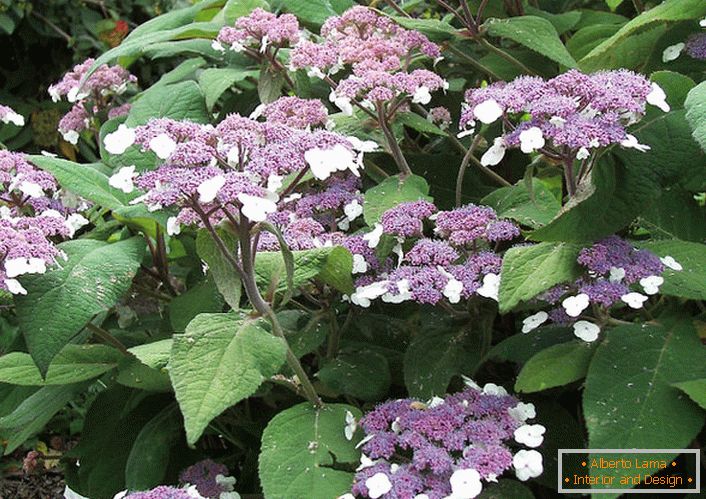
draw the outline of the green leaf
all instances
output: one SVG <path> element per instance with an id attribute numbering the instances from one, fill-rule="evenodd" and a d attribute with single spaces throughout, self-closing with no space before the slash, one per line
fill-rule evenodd
<path id="1" fill-rule="evenodd" d="M 706 377 L 701 379 L 697 379 L 672 384 L 685 393 L 702 408 L 706 410 Z"/>
<path id="2" fill-rule="evenodd" d="M 686 118 L 692 130 L 693 137 L 705 152 L 706 150 L 706 80 L 693 88 L 689 93 L 685 102 L 685 107 L 687 110 Z"/>
<path id="3" fill-rule="evenodd" d="M 672 109 L 679 109 L 684 107 L 685 100 L 688 94 L 696 85 L 693 79 L 682 74 L 672 71 L 655 71 L 650 76 L 650 80 L 658 84 L 663 89 L 667 96 L 667 102 Z M 656 109 L 651 110 L 655 113 L 661 113 Z"/>
<path id="4" fill-rule="evenodd" d="M 166 41 L 153 43 L 143 49 L 143 55 L 152 60 L 157 60 L 163 58 L 169 58 L 177 56 L 182 56 L 189 55 L 214 57 L 217 53 L 211 46 L 213 40 L 197 38 L 195 39 L 173 41 Z"/>
<path id="5" fill-rule="evenodd" d="M 563 44 L 554 26 L 548 20 L 535 16 L 523 16 L 503 19 L 489 19 L 485 24 L 491 36 L 506 38 L 514 41 L 564 66 L 571 68 L 576 67 L 576 62 Z"/>
<path id="6" fill-rule="evenodd" d="M 529 488 L 517 481 L 508 479 L 501 479 L 496 482 L 498 483 L 485 485 L 483 491 L 478 497 L 478 499 L 504 499 L 508 498 L 517 499 L 534 499 L 534 496 Z"/>
<path id="7" fill-rule="evenodd" d="M 21 327 L 30 353 L 41 373 L 45 376 L 52 360 L 62 349 L 96 314 L 109 310 L 128 290 L 141 262 L 145 247 L 145 241 L 139 236 L 111 244 L 87 239 L 70 241 L 60 244 L 59 248 L 67 255 L 68 261 L 42 275 L 29 275 L 22 278 L 22 282 L 29 294 L 15 298 Z"/>
<path id="8" fill-rule="evenodd" d="M 204 96 L 198 84 L 194 81 L 184 81 L 184 82 L 153 87 L 142 93 L 132 106 L 125 124 L 130 128 L 146 124 L 150 119 L 163 117 L 178 120 L 187 120 L 199 123 L 208 123 L 209 117 L 205 104 Z"/>
<path id="9" fill-rule="evenodd" d="M 427 36 L 431 41 L 438 42 L 442 42 L 460 38 L 460 34 L 458 30 L 448 23 L 442 20 L 430 18 L 425 19 L 400 16 L 390 16 L 393 20 L 404 28 L 420 32 Z"/>
<path id="10" fill-rule="evenodd" d="M 42 430 L 45 426 L 54 416 L 61 409 L 80 392 L 87 387 L 87 383 L 43 387 L 25 399 L 14 411 L 0 419 L 0 432 L 10 434 L 4 450 L 5 455 L 10 454 L 32 436 Z"/>
<path id="11" fill-rule="evenodd" d="M 191 80 L 198 69 L 207 64 L 207 61 L 202 57 L 194 57 L 185 60 L 178 65 L 173 69 L 163 74 L 150 88 L 151 92 L 157 86 L 162 86 L 179 83 L 187 79 Z"/>
<path id="12" fill-rule="evenodd" d="M 349 250 L 343 247 L 337 246 L 332 249 L 327 258 L 325 263 L 318 276 L 321 281 L 331 286 L 335 289 L 343 293 L 349 294 L 354 291 L 354 285 L 352 276 L 353 262 L 353 257 Z"/>
<path id="13" fill-rule="evenodd" d="M 205 261 L 211 271 L 210 274 L 213 278 L 216 286 L 230 307 L 237 311 L 239 307 L 242 291 L 242 287 L 239 275 L 232 265 L 227 261 L 210 236 L 207 230 L 202 229 L 197 233 L 196 244 L 197 252 L 200 258 Z M 219 230 L 219 235 L 226 245 L 228 249 L 233 250 L 238 246 L 234 236 L 226 230 Z"/>
<path id="14" fill-rule="evenodd" d="M 611 11 L 614 11 L 622 4 L 624 0 L 605 0 L 606 5 L 610 8 Z"/>
<path id="15" fill-rule="evenodd" d="M 521 302 L 532 298 L 558 284 L 573 280 L 581 273 L 576 260 L 582 246 L 566 243 L 541 243 L 536 245 L 515 247 L 508 250 L 503 260 L 499 293 L 499 308 L 501 312 L 506 312 L 512 309 Z"/>
<path id="16" fill-rule="evenodd" d="M 537 228 L 549 222 L 557 215 L 561 208 L 561 203 L 552 193 L 545 183 L 538 179 L 532 178 L 532 192 L 523 180 L 510 187 L 504 187 L 497 189 L 483 199 L 480 203 L 493 207 L 500 217 L 513 219 L 522 224 L 533 228 Z"/>
<path id="17" fill-rule="evenodd" d="M 650 27 L 667 22 L 690 20 L 703 18 L 706 14 L 706 4 L 701 0 L 667 0 L 651 9 L 646 11 L 631 20 L 613 35 L 596 47 L 580 61 L 581 67 L 593 59 L 599 58 L 614 48 L 617 43 L 629 36 L 645 30 Z"/>
<path id="18" fill-rule="evenodd" d="M 310 316 L 305 312 L 298 310 L 283 310 L 277 313 L 277 317 L 283 329 L 288 343 L 293 353 L 299 358 L 314 351 L 321 346 L 326 338 L 330 328 L 322 315 L 316 314 Z"/>
<path id="19" fill-rule="evenodd" d="M 330 17 L 338 15 L 353 5 L 352 1 L 346 0 L 344 3 L 339 1 L 334 3 L 332 0 L 281 0 L 280 3 L 285 10 L 297 16 L 304 23 L 316 26 L 320 26 Z"/>
<path id="20" fill-rule="evenodd" d="M 549 21 L 554 27 L 559 35 L 561 35 L 569 31 L 575 27 L 582 17 L 582 13 L 578 11 L 570 11 L 556 14 L 545 11 L 530 6 L 526 6 L 525 10 L 527 14 L 543 18 Z"/>
<path id="21" fill-rule="evenodd" d="M 102 345 L 78 345 L 70 344 L 60 351 L 50 365 L 46 375 L 46 379 L 43 379 L 37 367 L 29 354 L 22 352 L 10 352 L 0 357 L 0 382 L 26 386 L 64 385 L 92 379 L 116 367 L 122 358 L 121 354 L 113 348 Z"/>
<path id="22" fill-rule="evenodd" d="M 594 352 L 593 346 L 582 341 L 571 341 L 549 347 L 535 355 L 526 362 L 517 377 L 514 389 L 519 392 L 531 393 L 565 385 L 581 379 L 585 377 L 589 364 Z"/>
<path id="23" fill-rule="evenodd" d="M 626 325 L 611 329 L 596 350 L 586 378 L 583 400 L 584 415 L 589 434 L 589 449 L 679 449 L 688 447 L 703 425 L 706 414 L 672 384 L 706 376 L 706 351 L 690 322 L 668 322 L 663 325 Z M 616 470 L 618 477 L 633 470 Z M 592 469 L 590 474 L 595 475 L 601 471 Z"/>
<path id="24" fill-rule="evenodd" d="M 125 486 L 131 490 L 147 490 L 164 483 L 170 458 L 170 452 L 172 448 L 182 437 L 182 424 L 177 405 L 172 403 L 150 420 L 141 430 L 137 436 L 131 449 L 125 467 Z"/>
<path id="25" fill-rule="evenodd" d="M 254 70 L 248 70 L 240 68 L 210 68 L 203 71 L 199 76 L 199 84 L 205 96 L 207 109 L 211 111 L 222 94 L 236 83 L 250 77 L 257 78 L 258 72 Z"/>
<path id="26" fill-rule="evenodd" d="M 526 334 L 514 334 L 495 345 L 487 355 L 486 358 L 502 361 L 507 361 L 522 365 L 527 362 L 530 358 L 545 349 L 551 346 L 569 341 L 574 337 L 573 333 L 570 329 L 561 327 L 550 326 L 538 328 Z"/>
<path id="27" fill-rule="evenodd" d="M 479 352 L 466 351 L 464 344 L 469 332 L 466 327 L 446 328 L 438 327 L 421 329 L 412 339 L 404 355 L 404 373 L 405 385 L 410 396 L 425 400 L 435 396 L 443 396 L 446 392 L 451 379 L 455 376 L 473 369 L 475 363 L 479 362 Z"/>
<path id="28" fill-rule="evenodd" d="M 62 187 L 78 195 L 99 205 L 112 210 L 124 207 L 137 195 L 128 195 L 110 186 L 108 177 L 96 169 L 88 165 L 84 165 L 61 159 L 39 155 L 35 155 L 28 158 L 30 162 L 45 171 L 51 173 Z"/>
<path id="29" fill-rule="evenodd" d="M 706 300 L 706 245 L 692 242 L 668 240 L 666 241 L 651 241 L 640 244 L 640 246 L 651 251 L 661 257 L 671 256 L 682 266 L 682 270 L 678 272 L 666 266 L 662 275 L 666 282 L 659 288 L 660 294 L 696 300 Z"/>
<path id="30" fill-rule="evenodd" d="M 238 18 L 243 17 L 251 13 L 256 8 L 268 9 L 268 3 L 264 0 L 228 0 L 223 8 L 223 12 L 226 25 L 233 25 Z"/>
<path id="31" fill-rule="evenodd" d="M 640 215 L 639 224 L 648 230 L 653 239 L 678 239 L 690 241 L 706 241 L 706 207 L 699 205 L 692 193 L 678 188 L 668 188 L 661 191 L 657 200 Z"/>
<path id="32" fill-rule="evenodd" d="M 346 413 L 351 412 L 357 419 L 361 414 L 359 410 L 351 406 L 340 404 L 328 404 L 322 408 L 315 408 L 309 403 L 302 403 L 279 413 L 270 421 L 263 434 L 262 441 L 262 449 L 259 460 L 259 475 L 265 497 L 272 498 L 284 498 L 305 497 L 309 499 L 330 499 L 350 491 L 354 473 L 341 470 L 340 465 L 355 467 L 361 454 L 355 449 L 355 442 L 345 439 Z"/>
<path id="33" fill-rule="evenodd" d="M 372 350 L 362 350 L 354 352 L 344 352 L 340 354 L 333 360 L 325 364 L 316 376 L 327 386 L 337 392 L 368 402 L 380 400 L 388 393 L 391 381 L 390 371 L 386 357 Z"/>
<path id="34" fill-rule="evenodd" d="M 271 335 L 254 321 L 231 314 L 201 314 L 191 321 L 183 335 L 175 335 L 169 366 L 169 372 L 178 402 L 183 414 L 188 443 L 192 445 L 198 440 L 210 421 L 226 409 L 253 394 L 264 380 L 277 373 L 285 360 L 286 346 L 282 340 Z"/>
<path id="35" fill-rule="evenodd" d="M 171 391 L 172 387 L 166 367 L 170 356 L 173 340 L 171 338 L 140 345 L 128 349 L 134 358 L 125 358 L 119 366 L 116 381 L 122 385 L 148 391 L 163 392 Z"/>
<path id="36" fill-rule="evenodd" d="M 411 175 L 403 179 L 396 175 L 388 178 L 376 186 L 367 190 L 364 197 L 364 218 L 366 223 L 371 227 L 377 222 L 379 222 L 382 215 L 385 211 L 396 206 L 401 203 L 410 201 L 425 200 L 430 201 L 433 199 L 428 196 L 429 191 L 429 187 L 425 179 L 416 175 Z"/>
<path id="37" fill-rule="evenodd" d="M 433 134 L 443 136 L 447 136 L 446 132 L 423 117 L 418 114 L 411 112 L 402 112 L 397 114 L 396 119 L 398 122 L 417 131 L 428 134 Z"/>
<path id="38" fill-rule="evenodd" d="M 285 79 L 282 72 L 263 66 L 259 74 L 257 88 L 258 93 L 261 103 L 268 104 L 279 98 L 282 94 L 282 89 L 285 83 Z"/>
<path id="39" fill-rule="evenodd" d="M 172 300 L 169 305 L 169 314 L 170 322 L 174 331 L 179 332 L 183 332 L 191 321 L 198 315 L 204 313 L 213 313 L 222 312 L 224 301 L 216 286 L 214 281 L 213 272 L 210 271 L 206 279 L 186 291 Z"/>

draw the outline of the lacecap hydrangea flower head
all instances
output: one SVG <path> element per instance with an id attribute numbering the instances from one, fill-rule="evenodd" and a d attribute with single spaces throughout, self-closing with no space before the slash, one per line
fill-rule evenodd
<path id="1" fill-rule="evenodd" d="M 461 135 L 473 133 L 477 122 L 488 124 L 501 120 L 503 131 L 481 158 L 481 163 L 487 166 L 498 165 L 508 148 L 519 148 L 525 153 L 540 152 L 550 158 L 563 161 L 586 160 L 597 150 L 614 144 L 643 151 L 649 150 L 649 146 L 641 144 L 625 128 L 641 119 L 649 103 L 665 112 L 671 110 L 664 92 L 656 83 L 652 83 L 643 76 L 628 70 L 623 69 L 585 74 L 574 69 L 548 80 L 532 76 L 521 76 L 510 82 L 496 82 L 484 87 L 467 90 L 460 120 Z"/>
<path id="2" fill-rule="evenodd" d="M 541 311 L 523 319 L 522 333 L 527 333 L 548 321 L 565 325 L 571 325 L 576 336 L 588 342 L 595 341 L 598 337 L 601 329 L 596 319 L 589 315 L 593 307 L 606 312 L 612 307 L 619 306 L 634 310 L 642 309 L 651 296 L 656 295 L 664 281 L 662 274 L 666 267 L 676 271 L 682 270 L 682 266 L 672 257 L 660 258 L 648 250 L 636 248 L 629 242 L 617 236 L 610 236 L 580 251 L 577 261 L 585 273 L 573 283 L 558 285 L 538 296 L 540 300 L 556 307 L 547 312 Z"/>
<path id="3" fill-rule="evenodd" d="M 357 469 L 351 493 L 342 497 L 417 499 L 472 499 L 482 492 L 484 483 L 495 482 L 503 474 L 512 470 L 522 482 L 538 476 L 543 472 L 542 455 L 535 449 L 543 443 L 545 429 L 542 425 L 527 423 L 537 415 L 533 404 L 522 403 L 498 385 L 488 384 L 482 388 L 467 379 L 467 388 L 461 392 L 425 402 L 413 399 L 404 399 L 385 402 L 363 416 L 357 424 L 351 417 L 348 425 L 362 428 L 365 436 L 358 445 L 362 449 L 361 463 Z"/>
<path id="4" fill-rule="evenodd" d="M 62 254 L 55 245 L 57 241 L 73 237 L 75 231 L 88 224 L 88 220 L 63 203 L 55 180 L 52 175 L 37 168 L 29 162 L 23 154 L 2 150 L 0 154 L 0 289 L 15 294 L 28 293 L 17 278 L 26 274 L 44 273 Z"/>
<path id="5" fill-rule="evenodd" d="M 137 78 L 128 71 L 120 66 L 100 65 L 88 78 L 84 78 L 96 60 L 89 58 L 66 73 L 60 81 L 49 87 L 48 91 L 53 101 L 57 102 L 63 98 L 74 104 L 70 111 L 59 121 L 58 129 L 65 141 L 76 145 L 81 132 L 90 128 L 99 113 L 104 112 L 108 114 L 104 117 L 111 118 L 127 114 L 130 108 L 130 104 L 122 101 L 121 96 L 129 87 L 137 82 Z"/>
<path id="6" fill-rule="evenodd" d="M 350 297 L 351 303 L 367 308 L 373 300 L 380 298 L 383 302 L 398 303 L 409 301 L 433 305 L 443 301 L 454 304 L 476 295 L 497 300 L 502 259 L 495 249 L 499 243 L 512 240 L 520 234 L 519 228 L 512 222 L 499 219 L 493 208 L 470 204 L 447 211 L 439 211 L 433 203 L 423 200 L 402 203 L 383 213 L 380 222 L 353 244 L 346 246 L 361 263 L 353 272 L 363 274 L 356 281 L 356 290 Z M 391 255 L 380 263 L 375 251 L 384 236 L 393 242 Z"/>

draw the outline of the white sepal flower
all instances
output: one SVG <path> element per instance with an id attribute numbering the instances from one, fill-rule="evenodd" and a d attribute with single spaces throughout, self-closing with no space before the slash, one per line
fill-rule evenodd
<path id="1" fill-rule="evenodd" d="M 354 150 L 366 153 L 367 152 L 373 152 L 379 149 L 379 145 L 375 141 L 369 140 L 361 140 L 354 136 L 346 136 L 347 139 L 351 144 Z"/>
<path id="2" fill-rule="evenodd" d="M 537 424 L 532 425 L 525 425 L 521 426 L 514 431 L 514 438 L 516 442 L 527 446 L 533 448 L 540 446 L 544 439 L 544 434 L 547 430 L 544 426 Z"/>
<path id="3" fill-rule="evenodd" d="M 150 140 L 148 144 L 149 149 L 153 151 L 159 159 L 167 159 L 173 153 L 176 148 L 177 144 L 170 136 L 164 133 L 161 133 Z"/>
<path id="4" fill-rule="evenodd" d="M 477 289 L 476 291 L 478 295 L 498 301 L 499 290 L 500 284 L 500 276 L 496 274 L 492 273 L 488 273 L 483 277 L 482 286 Z"/>
<path id="5" fill-rule="evenodd" d="M 449 480 L 452 491 L 452 497 L 455 499 L 472 499 L 476 497 L 481 493 L 483 486 L 482 487 L 481 477 L 478 471 L 474 469 L 459 469 L 454 471 Z"/>
<path id="6" fill-rule="evenodd" d="M 125 193 L 131 193 L 134 189 L 133 179 L 138 175 L 135 171 L 135 165 L 122 167 L 109 178 L 109 185 Z"/>
<path id="7" fill-rule="evenodd" d="M 495 138 L 492 146 L 488 148 L 485 152 L 481 157 L 480 161 L 483 166 L 494 166 L 500 163 L 504 156 L 506 151 L 506 146 L 502 137 Z"/>
<path id="8" fill-rule="evenodd" d="M 181 225 L 179 222 L 178 217 L 172 216 L 167 219 L 167 234 L 171 236 L 180 234 L 181 230 Z"/>
<path id="9" fill-rule="evenodd" d="M 361 307 L 366 308 L 370 306 L 372 300 L 380 297 L 386 293 L 389 282 L 385 280 L 385 281 L 376 282 L 365 286 L 361 286 L 357 287 L 354 293 L 350 295 L 351 302 Z"/>
<path id="10" fill-rule="evenodd" d="M 370 477 L 365 481 L 365 485 L 368 490 L 368 496 L 372 499 L 377 499 L 388 493 L 392 488 L 392 484 L 386 474 L 379 472 Z"/>
<path id="11" fill-rule="evenodd" d="M 586 293 L 581 293 L 575 296 L 568 297 L 562 301 L 562 305 L 566 312 L 570 317 L 578 317 L 589 305 L 589 297 Z"/>
<path id="12" fill-rule="evenodd" d="M 626 273 L 624 268 L 611 267 L 610 269 L 609 276 L 609 282 L 613 283 L 617 283 L 621 282 L 624 277 L 625 277 Z"/>
<path id="13" fill-rule="evenodd" d="M 600 331 L 600 327 L 597 325 L 590 322 L 584 320 L 580 320 L 573 324 L 574 335 L 584 341 L 588 342 L 592 342 L 596 340 Z"/>
<path id="14" fill-rule="evenodd" d="M 662 61 L 665 63 L 670 62 L 677 59 L 680 55 L 682 51 L 685 47 L 685 43 L 681 42 L 669 46 L 663 50 L 662 57 Z"/>
<path id="15" fill-rule="evenodd" d="M 545 322 L 548 318 L 548 314 L 544 311 L 540 311 L 533 315 L 527 317 L 523 320 L 522 333 L 528 333 L 538 327 Z"/>
<path id="16" fill-rule="evenodd" d="M 483 393 L 487 395 L 501 396 L 508 395 L 507 390 L 503 387 L 493 383 L 488 383 L 483 386 Z"/>
<path id="17" fill-rule="evenodd" d="M 580 147 L 576 155 L 576 158 L 581 161 L 587 159 L 590 155 L 590 151 L 585 147 Z"/>
<path id="18" fill-rule="evenodd" d="M 332 90 L 329 96 L 329 100 L 337 107 L 342 111 L 344 115 L 349 116 L 353 116 L 353 109 L 350 98 L 337 96 L 336 92 Z"/>
<path id="19" fill-rule="evenodd" d="M 412 97 L 412 102 L 424 105 L 428 104 L 431 100 L 431 96 L 430 91 L 428 87 L 422 85 L 422 86 L 417 87 Z"/>
<path id="20" fill-rule="evenodd" d="M 353 221 L 358 217 L 363 214 L 363 207 L 356 198 L 352 200 L 352 201 L 344 206 L 344 213 L 349 221 Z"/>
<path id="21" fill-rule="evenodd" d="M 409 281 L 406 279 L 402 279 L 397 282 L 397 293 L 395 294 L 388 292 L 382 295 L 381 299 L 386 303 L 393 303 L 398 304 L 411 299 L 412 295 L 409 286 Z"/>
<path id="22" fill-rule="evenodd" d="M 76 145 L 80 136 L 78 132 L 74 130 L 62 131 L 60 130 L 63 140 L 73 145 Z"/>
<path id="23" fill-rule="evenodd" d="M 24 126 L 25 124 L 25 120 L 23 116 L 13 111 L 9 111 L 0 119 L 3 123 L 7 124 L 11 123 L 19 127 Z"/>
<path id="24" fill-rule="evenodd" d="M 484 124 L 490 124 L 494 122 L 503 115 L 503 110 L 495 99 L 489 99 L 473 107 L 473 115 Z"/>
<path id="25" fill-rule="evenodd" d="M 89 224 L 89 220 L 80 214 L 75 213 L 68 216 L 64 224 L 69 231 L 68 237 L 73 237 L 76 231 L 85 226 Z"/>
<path id="26" fill-rule="evenodd" d="M 536 418 L 536 409 L 533 403 L 528 403 L 518 402 L 518 404 L 512 408 L 508 409 L 509 415 L 518 421 L 524 423 L 526 420 Z"/>
<path id="27" fill-rule="evenodd" d="M 519 136 L 521 152 L 530 153 L 544 147 L 545 141 L 541 129 L 535 126 L 521 132 Z"/>
<path id="28" fill-rule="evenodd" d="M 32 198 L 39 198 L 44 196 L 44 192 L 42 188 L 39 184 L 33 182 L 25 181 L 21 181 L 17 187 L 22 193 Z"/>
<path id="29" fill-rule="evenodd" d="M 284 177 L 279 175 L 272 174 L 268 176 L 266 190 L 270 192 L 275 193 L 282 187 Z"/>
<path id="30" fill-rule="evenodd" d="M 677 271 L 682 271 L 684 267 L 671 256 L 664 256 L 666 257 L 661 257 L 660 260 L 663 264 L 664 265 L 672 270 Z"/>
<path id="31" fill-rule="evenodd" d="M 518 451 L 513 458 L 513 465 L 517 478 L 521 481 L 525 481 L 540 476 L 543 471 L 542 455 L 538 451 L 522 449 L 523 450 Z"/>
<path id="32" fill-rule="evenodd" d="M 635 149 L 641 152 L 647 152 L 652 148 L 649 146 L 644 144 L 640 144 L 638 140 L 635 136 L 630 134 L 626 134 L 626 138 L 621 141 L 620 144 L 622 147 Z"/>
<path id="33" fill-rule="evenodd" d="M 351 441 L 357 429 L 357 422 L 354 415 L 350 411 L 346 411 L 345 416 L 345 421 L 346 423 L 344 428 L 344 432 L 345 438 L 349 441 Z"/>
<path id="34" fill-rule="evenodd" d="M 640 279 L 639 283 L 643 288 L 644 292 L 648 295 L 653 295 L 659 293 L 659 288 L 664 282 L 664 278 L 660 276 L 650 276 Z"/>
<path id="35" fill-rule="evenodd" d="M 369 248 L 376 248 L 380 241 L 380 239 L 383 234 L 383 227 L 380 223 L 375 223 L 373 230 L 367 233 L 362 236 L 363 240 L 367 241 Z"/>
<path id="36" fill-rule="evenodd" d="M 649 297 L 637 292 L 630 292 L 620 297 L 622 302 L 626 303 L 630 308 L 639 309 L 643 307 L 644 302 L 648 300 Z"/>
<path id="37" fill-rule="evenodd" d="M 135 138 L 135 129 L 127 127 L 125 124 L 120 124 L 115 131 L 107 134 L 104 138 L 104 146 L 107 152 L 111 154 L 123 154 L 130 146 L 134 144 Z"/>
<path id="38" fill-rule="evenodd" d="M 357 254 L 353 254 L 352 257 L 353 257 L 352 274 L 356 274 L 365 273 L 368 271 L 368 264 L 363 255 Z"/>
<path id="39" fill-rule="evenodd" d="M 659 108 L 665 112 L 670 112 L 670 107 L 666 100 L 666 95 L 663 89 L 656 83 L 652 81 L 651 86 L 651 90 L 646 97 L 646 101 L 651 104 Z"/>
<path id="40" fill-rule="evenodd" d="M 359 166 L 353 153 L 347 148 L 341 144 L 337 144 L 329 149 L 314 148 L 306 151 L 304 156 L 307 163 L 310 166 L 313 176 L 319 180 L 326 180 L 333 172 L 349 170 L 357 176 L 361 176 L 358 170 Z"/>
<path id="41" fill-rule="evenodd" d="M 274 213 L 277 210 L 277 206 L 275 202 L 269 199 L 259 197 L 241 193 L 237 197 L 242 204 L 241 213 L 252 222 L 260 222 L 266 220 L 268 214 Z"/>
<path id="42" fill-rule="evenodd" d="M 5 279 L 4 282 L 9 292 L 16 295 L 19 294 L 26 295 L 27 293 L 26 289 L 24 288 L 18 280 L 14 279 Z"/>
<path id="43" fill-rule="evenodd" d="M 213 40 L 212 44 L 211 42 L 211 48 L 216 51 L 219 52 L 225 52 L 226 49 L 225 48 L 221 43 L 216 40 Z"/>
<path id="44" fill-rule="evenodd" d="M 459 303 L 461 298 L 461 294 L 463 291 L 463 284 L 459 281 L 454 278 L 450 278 L 446 284 L 443 290 L 443 295 L 448 299 L 450 303 Z"/>
<path id="45" fill-rule="evenodd" d="M 225 184 L 225 177 L 222 175 L 218 175 L 206 180 L 197 187 L 197 191 L 199 195 L 199 201 L 202 203 L 210 203 L 216 198 L 219 191 Z"/>

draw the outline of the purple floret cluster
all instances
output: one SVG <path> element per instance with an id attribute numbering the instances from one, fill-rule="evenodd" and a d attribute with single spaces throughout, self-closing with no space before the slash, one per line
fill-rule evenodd
<path id="1" fill-rule="evenodd" d="M 194 495 L 191 490 L 169 486 L 159 486 L 155 488 L 147 491 L 136 492 L 121 496 L 126 499 L 198 499 L 200 495 Z"/>
<path id="2" fill-rule="evenodd" d="M 293 46 L 299 41 L 300 35 L 299 23 L 296 17 L 291 14 L 276 15 L 257 7 L 251 14 L 237 19 L 234 27 L 227 26 L 221 29 L 217 36 L 214 48 L 220 51 L 225 50 L 224 45 L 237 52 L 255 49 L 263 53 L 270 47 L 277 49 L 288 46 Z"/>
<path id="3" fill-rule="evenodd" d="M 475 497 L 482 491 L 482 482 L 495 482 L 499 476 L 514 467 L 519 478 L 524 480 L 542 473 L 541 455 L 535 450 L 520 451 L 520 458 L 515 460 L 514 441 L 534 448 L 542 444 L 544 429 L 541 425 L 527 425 L 525 421 L 536 416 L 534 405 L 520 402 L 501 387 L 490 384 L 482 389 L 468 379 L 469 386 L 463 391 L 443 398 L 435 397 L 426 403 L 413 399 L 392 400 L 381 404 L 362 418 L 357 425 L 366 433 L 360 445 L 363 455 L 355 477 L 351 495 L 357 497 L 377 497 L 401 499 L 412 499 L 423 493 L 430 499 L 440 499 L 448 497 Z M 527 462 L 523 458 L 528 452 L 533 458 L 531 473 L 527 469 Z"/>
<path id="4" fill-rule="evenodd" d="M 601 329 L 588 314 L 594 306 L 605 312 L 611 307 L 620 305 L 634 309 L 641 309 L 650 296 L 657 294 L 664 281 L 662 274 L 667 266 L 674 270 L 681 270 L 681 265 L 670 257 L 660 258 L 648 250 L 635 248 L 631 243 L 617 236 L 610 236 L 580 251 L 577 262 L 584 272 L 572 283 L 557 285 L 538 296 L 540 300 L 556 307 L 547 312 L 540 312 L 524 320 L 523 332 L 528 332 L 548 320 L 555 323 L 573 326 L 575 334 L 586 341 L 594 341 Z"/>
<path id="5" fill-rule="evenodd" d="M 706 60 L 706 33 L 698 33 L 690 36 L 686 43 L 685 49 L 687 54 L 691 57 L 695 59 L 702 60 Z"/>
<path id="6" fill-rule="evenodd" d="M 400 303 L 409 300 L 424 304 L 435 305 L 444 300 L 455 304 L 476 295 L 497 300 L 499 277 L 502 261 L 500 255 L 494 251 L 496 243 L 513 240 L 520 235 L 519 228 L 512 222 L 499 219 L 493 208 L 470 204 L 448 211 L 439 211 L 434 204 L 423 200 L 402 203 L 382 214 L 380 223 L 375 225 L 374 229 L 363 237 L 369 249 L 377 247 L 381 237 L 387 237 L 394 245 L 388 258 L 375 266 L 363 266 L 363 274 L 356 282 L 356 291 L 349 297 L 354 304 L 365 307 L 370 305 L 371 300 L 379 298 L 388 303 Z M 360 248 L 350 248 L 355 258 L 357 254 L 368 263 L 371 256 L 359 252 Z"/>
<path id="7" fill-rule="evenodd" d="M 492 166 L 500 162 L 506 149 L 519 147 L 525 153 L 537 151 L 557 160 L 585 160 L 597 149 L 615 144 L 644 151 L 649 150 L 649 146 L 638 143 L 637 139 L 628 133 L 626 127 L 639 121 L 645 113 L 647 103 L 656 106 L 666 112 L 670 109 L 663 89 L 643 76 L 628 70 L 622 69 L 586 74 L 573 69 L 547 80 L 540 77 L 522 76 L 510 82 L 496 82 L 484 87 L 467 90 L 460 120 L 462 134 L 473 133 L 477 120 L 486 125 L 501 119 L 503 132 L 494 142 L 481 160 L 483 164 Z"/>
<path id="8" fill-rule="evenodd" d="M 179 476 L 180 482 L 186 486 L 191 485 L 195 486 L 199 494 L 207 498 L 219 499 L 222 493 L 227 492 L 232 492 L 235 479 L 228 476 L 229 472 L 228 468 L 224 464 L 216 462 L 210 459 L 205 459 L 190 466 L 181 472 Z"/>
<path id="9" fill-rule="evenodd" d="M 102 112 L 107 112 L 110 118 L 126 115 L 130 109 L 130 104 L 121 101 L 121 97 L 130 86 L 136 84 L 137 78 L 124 68 L 118 66 L 100 65 L 87 79 L 83 80 L 96 60 L 89 58 L 66 73 L 60 81 L 50 86 L 48 91 L 53 101 L 57 102 L 65 97 L 68 101 L 74 104 L 70 111 L 59 121 L 58 130 L 66 141 L 75 145 L 81 132 L 90 128 L 94 119 Z"/>
<path id="10" fill-rule="evenodd" d="M 72 237 L 77 230 L 89 222 L 73 209 L 66 206 L 58 190 L 58 186 L 52 175 L 37 168 L 29 162 L 23 154 L 2 150 L 0 154 L 0 290 L 7 291 L 13 294 L 27 294 L 17 277 L 27 274 L 44 273 L 62 254 L 55 245 L 56 241 Z"/>

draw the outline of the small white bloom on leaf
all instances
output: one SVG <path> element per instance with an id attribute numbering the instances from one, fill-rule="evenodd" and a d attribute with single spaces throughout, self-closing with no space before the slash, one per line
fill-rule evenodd
<path id="1" fill-rule="evenodd" d="M 648 300 L 649 297 L 637 292 L 631 292 L 621 296 L 621 300 L 625 303 L 631 308 L 635 309 L 639 309 L 643 307 L 644 302 Z"/>
<path id="2" fill-rule="evenodd" d="M 500 163 L 504 156 L 506 151 L 506 146 L 502 137 L 495 138 L 492 146 L 486 150 L 484 154 L 481 157 L 480 161 L 483 166 L 494 166 Z"/>
<path id="3" fill-rule="evenodd" d="M 109 185 L 125 193 L 131 193 L 134 189 L 133 179 L 137 176 L 135 164 L 130 166 L 122 167 L 109 178 Z"/>
<path id="4" fill-rule="evenodd" d="M 545 322 L 548 318 L 548 314 L 544 311 L 540 311 L 533 315 L 527 317 L 523 320 L 522 333 L 528 333 L 538 327 Z"/>
<path id="5" fill-rule="evenodd" d="M 597 325 L 590 322 L 583 320 L 575 322 L 573 326 L 574 335 L 586 342 L 592 342 L 596 340 L 600 331 L 600 327 Z"/>
<path id="6" fill-rule="evenodd" d="M 589 296 L 584 293 L 577 294 L 579 295 L 568 297 L 562 301 L 562 305 L 566 312 L 570 317 L 578 317 L 589 305 Z"/>
<path id="7" fill-rule="evenodd" d="M 106 134 L 103 141 L 106 151 L 111 154 L 123 154 L 130 146 L 134 144 L 135 138 L 135 130 L 126 126 L 125 124 L 120 124 L 117 129 L 113 132 Z"/>
<path id="8" fill-rule="evenodd" d="M 452 497 L 455 499 L 472 499 L 476 497 L 481 493 L 483 486 L 482 487 L 481 477 L 478 471 L 474 469 L 459 469 L 454 471 L 449 480 L 452 491 Z"/>
<path id="9" fill-rule="evenodd" d="M 540 446 L 544 439 L 544 434 L 547 430 L 544 426 L 537 424 L 532 425 L 524 425 L 518 428 L 514 432 L 514 438 L 516 442 L 532 448 Z"/>
<path id="10" fill-rule="evenodd" d="M 517 478 L 521 481 L 526 481 L 541 475 L 543 471 L 542 455 L 538 451 L 522 449 L 523 450 L 518 451 L 513 458 L 513 465 Z"/>

